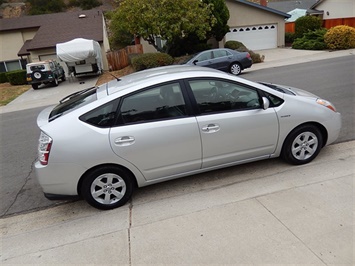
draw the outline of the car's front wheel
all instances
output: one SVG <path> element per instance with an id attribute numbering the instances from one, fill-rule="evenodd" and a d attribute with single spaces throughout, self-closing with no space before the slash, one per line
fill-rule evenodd
<path id="1" fill-rule="evenodd" d="M 239 75 L 242 71 L 241 65 L 240 64 L 235 62 L 236 63 L 232 63 L 229 70 L 231 71 L 228 71 L 232 74 L 237 75 Z"/>
<path id="2" fill-rule="evenodd" d="M 81 193 L 85 200 L 92 206 L 96 208 L 106 210 L 113 209 L 119 207 L 123 205 L 130 199 L 133 192 L 133 185 L 132 178 L 131 174 L 124 170 L 118 167 L 110 166 L 103 166 L 92 171 L 87 174 L 82 183 L 81 189 Z"/>
<path id="3" fill-rule="evenodd" d="M 316 126 L 312 125 L 302 125 L 293 130 L 288 136 L 285 141 L 282 151 L 281 155 L 284 160 L 292 164 L 299 165 L 308 163 L 312 161 L 319 153 L 323 145 L 323 139 L 322 135 L 320 131 Z"/>
<path id="4" fill-rule="evenodd" d="M 55 77 L 53 81 L 52 80 L 52 84 L 54 87 L 58 86 L 59 83 L 57 78 Z"/>

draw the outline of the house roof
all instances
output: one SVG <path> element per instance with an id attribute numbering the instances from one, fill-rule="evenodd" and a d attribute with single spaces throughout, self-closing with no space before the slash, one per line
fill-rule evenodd
<path id="1" fill-rule="evenodd" d="M 90 10 L 86 11 L 82 11 L 50 14 L 30 16 L 26 16 L 17 18 L 1 19 L 0 28 L 0 32 L 11 31 L 19 31 L 29 29 L 38 29 L 34 37 L 30 42 L 26 41 L 18 54 L 19 56 L 28 54 L 28 51 L 55 47 L 57 43 L 66 42 L 76 38 L 82 38 L 91 39 L 99 42 L 103 42 L 103 21 L 102 12 L 97 10 Z"/>
<path id="2" fill-rule="evenodd" d="M 317 10 L 316 7 L 320 4 L 326 0 L 318 0 L 315 4 L 311 6 L 309 10 L 306 12 L 309 14 L 320 14 L 320 15 L 324 13 L 324 11 L 322 10 Z"/>
<path id="3" fill-rule="evenodd" d="M 303 9 L 307 10 L 311 8 L 318 0 L 283 0 L 279 1 L 274 1 L 272 2 L 270 1 L 267 3 L 268 7 L 287 13 L 295 9 Z"/>
<path id="4" fill-rule="evenodd" d="M 250 2 L 246 0 L 236 0 L 234 1 L 245 5 L 251 6 L 262 10 L 264 10 L 270 12 L 283 17 L 285 18 L 289 18 L 292 16 L 284 12 L 271 8 L 270 7 L 261 5 L 257 3 Z"/>
<path id="5" fill-rule="evenodd" d="M 326 0 L 318 0 L 315 4 L 310 7 L 310 9 L 314 9 L 315 8 L 321 3 L 325 1 Z"/>

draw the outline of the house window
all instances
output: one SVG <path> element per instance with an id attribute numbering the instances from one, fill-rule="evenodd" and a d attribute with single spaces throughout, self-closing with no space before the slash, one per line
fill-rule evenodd
<path id="1" fill-rule="evenodd" d="M 1 73 L 5 72 L 9 72 L 11 71 L 25 69 L 27 62 L 27 60 L 23 59 L 21 60 L 16 60 L 10 61 L 0 62 L 0 71 Z"/>

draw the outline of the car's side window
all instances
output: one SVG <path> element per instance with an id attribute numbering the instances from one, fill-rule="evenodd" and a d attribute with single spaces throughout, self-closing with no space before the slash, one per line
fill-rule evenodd
<path id="1" fill-rule="evenodd" d="M 120 110 L 120 124 L 140 123 L 143 122 L 154 121 L 164 119 L 177 118 L 186 116 L 186 108 L 182 93 L 181 88 L 179 83 L 171 83 L 154 87 L 134 94 L 124 98 Z"/>
<path id="2" fill-rule="evenodd" d="M 117 100 L 112 101 L 101 106 L 79 117 L 80 120 L 89 124 L 102 128 L 112 127 L 116 119 L 116 116 L 119 99 L 115 99 Z"/>
<path id="3" fill-rule="evenodd" d="M 213 52 L 209 51 L 207 52 L 206 52 L 200 55 L 200 56 L 196 59 L 200 62 L 208 60 L 211 60 L 213 57 L 212 53 Z"/>
<path id="4" fill-rule="evenodd" d="M 210 79 L 195 79 L 188 82 L 196 100 L 200 113 L 203 114 L 227 111 L 246 110 L 258 108 L 261 108 L 260 98 L 257 90 L 247 86 L 236 83 Z"/>
<path id="5" fill-rule="evenodd" d="M 229 55 L 227 51 L 225 50 L 215 50 L 216 51 L 213 51 L 214 55 L 214 59 L 215 58 L 225 57 Z"/>

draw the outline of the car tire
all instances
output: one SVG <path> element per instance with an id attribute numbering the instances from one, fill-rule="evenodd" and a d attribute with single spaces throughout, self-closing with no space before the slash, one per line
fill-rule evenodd
<path id="1" fill-rule="evenodd" d="M 56 76 L 52 82 L 52 84 L 54 87 L 58 86 L 59 83 L 57 78 Z"/>
<path id="2" fill-rule="evenodd" d="M 133 178 L 131 174 L 127 171 L 118 167 L 110 166 L 104 166 L 93 170 L 85 176 L 81 186 L 81 193 L 84 199 L 92 206 L 99 209 L 106 210 L 113 209 L 119 207 L 123 205 L 131 198 L 133 191 Z"/>
<path id="3" fill-rule="evenodd" d="M 63 81 L 67 80 L 66 79 L 65 73 L 63 73 L 63 75 L 61 79 Z"/>
<path id="4" fill-rule="evenodd" d="M 281 157 L 287 162 L 291 164 L 298 165 L 305 164 L 310 162 L 318 155 L 320 151 L 323 146 L 323 138 L 319 128 L 313 125 L 303 125 L 294 129 L 287 137 L 284 143 L 282 150 Z"/>
<path id="5" fill-rule="evenodd" d="M 242 71 L 242 68 L 240 64 L 236 62 L 234 64 L 233 62 L 230 66 L 229 71 L 231 74 L 237 75 L 240 75 Z"/>
<path id="6" fill-rule="evenodd" d="M 36 71 L 32 73 L 32 79 L 37 80 L 41 80 L 42 78 L 42 73 L 40 71 Z"/>
<path id="7" fill-rule="evenodd" d="M 35 90 L 37 90 L 39 86 L 38 84 L 32 84 L 32 88 Z"/>

